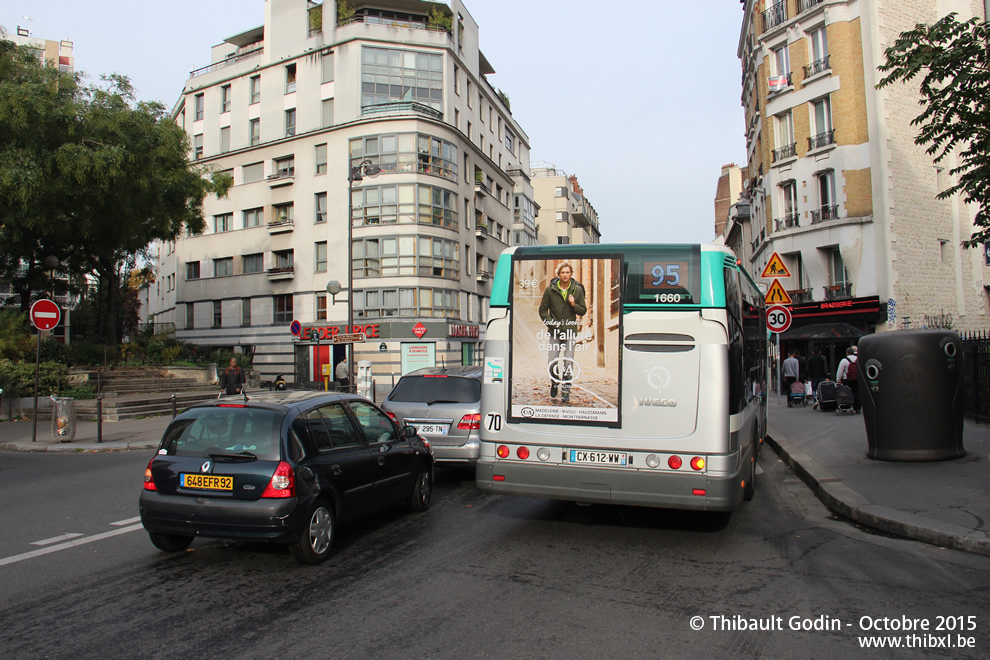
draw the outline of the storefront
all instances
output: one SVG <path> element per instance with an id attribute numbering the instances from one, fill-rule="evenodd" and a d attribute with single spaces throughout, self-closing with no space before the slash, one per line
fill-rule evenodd
<path id="1" fill-rule="evenodd" d="M 880 303 L 879 297 L 869 297 L 796 304 L 791 306 L 793 322 L 790 328 L 780 336 L 781 353 L 786 356 L 793 349 L 806 358 L 816 350 L 821 350 L 830 372 L 834 374 L 835 367 L 844 355 L 848 346 L 857 344 L 860 337 L 875 332 L 876 324 L 886 318 L 886 305 Z"/>

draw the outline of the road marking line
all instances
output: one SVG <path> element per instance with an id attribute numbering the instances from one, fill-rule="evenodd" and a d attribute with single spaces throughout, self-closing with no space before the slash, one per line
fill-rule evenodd
<path id="1" fill-rule="evenodd" d="M 83 536 L 83 534 L 79 533 L 67 533 L 60 536 L 54 537 L 48 539 L 31 542 L 31 545 L 42 546 L 49 545 L 56 542 L 61 541 L 65 541 L 72 538 Z"/>
<path id="2" fill-rule="evenodd" d="M 130 525 L 138 522 L 141 520 L 140 516 L 124 520 L 110 523 L 111 526 L 121 526 Z"/>
<path id="3" fill-rule="evenodd" d="M 114 536 L 143 529 L 143 525 L 138 524 L 130 527 L 125 527 L 112 531 L 68 541 L 59 545 L 55 545 L 22 554 L 0 559 L 0 566 L 10 564 L 62 550 L 82 545 Z"/>

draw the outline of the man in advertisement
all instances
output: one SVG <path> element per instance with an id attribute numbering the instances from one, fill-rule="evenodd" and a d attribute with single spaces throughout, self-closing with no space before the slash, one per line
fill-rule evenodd
<path id="1" fill-rule="evenodd" d="M 540 317 L 549 334 L 547 360 L 553 378 L 554 373 L 562 382 L 562 387 L 558 389 L 558 380 L 550 380 L 550 396 L 555 399 L 560 391 L 562 403 L 569 404 L 572 374 L 562 372 L 561 362 L 555 369 L 552 363 L 562 356 L 569 359 L 562 362 L 566 365 L 574 356 L 574 343 L 578 336 L 579 326 L 578 317 L 583 316 L 587 313 L 584 287 L 572 278 L 573 270 L 569 263 L 563 262 L 556 267 L 556 276 L 544 290 L 539 310 Z"/>

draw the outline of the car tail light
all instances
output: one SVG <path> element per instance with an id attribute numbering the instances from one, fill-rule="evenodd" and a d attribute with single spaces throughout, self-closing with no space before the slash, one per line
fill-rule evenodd
<path id="1" fill-rule="evenodd" d="M 668 460 L 668 466 L 672 469 L 679 469 L 682 465 L 682 459 L 678 456 L 670 456 Z"/>
<path id="2" fill-rule="evenodd" d="M 281 461 L 276 468 L 274 473 L 261 498 L 286 498 L 295 496 L 294 479 L 294 474 L 291 466 L 286 461 Z"/>
<path id="3" fill-rule="evenodd" d="M 154 456 L 149 462 L 146 468 L 144 478 L 144 490 L 157 491 L 157 488 L 153 479 L 151 467 L 154 460 Z"/>
<path id="4" fill-rule="evenodd" d="M 701 457 L 695 457 L 691 459 L 690 464 L 691 468 L 697 471 L 703 470 L 705 466 L 705 459 Z"/>
<path id="5" fill-rule="evenodd" d="M 428 374 L 423 376 L 426 378 L 446 378 L 449 376 L 445 375 L 430 375 Z"/>
<path id="6" fill-rule="evenodd" d="M 509 448 L 505 445 L 501 445 L 497 448 L 497 452 L 498 457 L 502 458 L 506 458 L 509 456 L 510 452 Z"/>
<path id="7" fill-rule="evenodd" d="M 516 453 L 518 458 L 525 460 L 529 458 L 530 454 L 530 450 L 527 447 L 523 446 L 518 448 Z"/>
<path id="8" fill-rule="evenodd" d="M 218 404 L 217 407 L 234 408 L 243 408 L 247 407 L 246 405 L 242 404 Z"/>
<path id="9" fill-rule="evenodd" d="M 463 416 L 457 426 L 457 429 L 462 430 L 480 430 L 481 426 L 481 416 L 480 412 L 475 414 L 468 414 Z"/>
<path id="10" fill-rule="evenodd" d="M 385 411 L 386 413 L 392 420 L 397 421 L 399 421 L 398 420 L 397 416 L 393 413 L 388 411 Z"/>

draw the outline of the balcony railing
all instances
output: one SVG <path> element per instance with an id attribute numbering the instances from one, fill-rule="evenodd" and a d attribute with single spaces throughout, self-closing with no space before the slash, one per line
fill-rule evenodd
<path id="1" fill-rule="evenodd" d="M 270 221 L 267 225 L 270 234 L 284 233 L 293 231 L 294 227 L 294 218 L 284 218 Z"/>
<path id="2" fill-rule="evenodd" d="M 793 212 L 794 213 L 789 213 L 780 218 L 775 220 L 775 231 L 781 231 L 785 229 L 799 226 L 799 213 Z"/>
<path id="3" fill-rule="evenodd" d="M 773 162 L 777 162 L 789 158 L 796 157 L 796 142 L 776 149 L 772 151 Z"/>
<path id="4" fill-rule="evenodd" d="M 286 279 L 294 277 L 294 266 L 288 265 L 290 266 L 279 266 L 267 269 L 267 274 L 270 279 Z"/>
<path id="5" fill-rule="evenodd" d="M 786 0 L 782 0 L 771 7 L 762 13 L 763 27 L 763 33 L 781 24 L 787 20 L 787 11 Z"/>
<path id="6" fill-rule="evenodd" d="M 826 55 L 826 56 L 813 62 L 803 67 L 804 73 L 804 77 L 807 78 L 827 70 L 830 69 L 830 55 Z"/>
<path id="7" fill-rule="evenodd" d="M 266 180 L 271 183 L 283 180 L 290 180 L 294 178 L 294 167 L 290 167 L 288 168 L 280 169 L 271 175 L 267 176 Z M 285 181 L 285 183 L 291 183 L 291 181 Z"/>
<path id="8" fill-rule="evenodd" d="M 804 289 L 799 289 L 788 291 L 787 292 L 793 303 L 806 303 L 813 302 L 813 294 L 811 289 L 806 288 Z"/>
<path id="9" fill-rule="evenodd" d="M 483 238 L 491 236 L 491 231 L 489 226 L 486 222 L 476 221 L 476 236 Z"/>
<path id="10" fill-rule="evenodd" d="M 839 208 L 839 204 L 834 204 L 832 205 L 824 205 L 817 209 L 811 210 L 811 221 L 813 225 L 821 222 L 838 218 Z"/>
<path id="11" fill-rule="evenodd" d="M 825 300 L 834 300 L 852 297 L 851 288 L 853 283 L 849 282 L 824 286 Z"/>
<path id="12" fill-rule="evenodd" d="M 257 56 L 262 54 L 263 48 L 259 43 L 257 48 L 232 55 L 224 60 L 212 64 L 207 66 L 196 69 L 190 72 L 190 78 L 197 77 L 220 69 L 246 59 Z"/>
<path id="13" fill-rule="evenodd" d="M 822 148 L 831 144 L 834 144 L 834 129 L 832 129 L 808 138 L 808 149 L 811 150 Z"/>
<path id="14" fill-rule="evenodd" d="M 395 28 L 400 28 L 421 29 L 434 32 L 447 32 L 446 28 L 430 24 L 425 21 L 402 20 L 357 14 L 347 19 L 337 23 L 338 28 L 357 23 L 372 24 L 377 24 Z M 451 34 L 447 33 L 449 39 Z"/>
<path id="15" fill-rule="evenodd" d="M 824 0 L 799 0 L 799 13 L 807 11 L 816 6 L 824 2 Z"/>
<path id="16" fill-rule="evenodd" d="M 441 121 L 444 117 L 442 112 L 422 103 L 407 101 L 374 104 L 361 107 L 362 115 L 397 114 L 414 114 L 423 115 L 434 118 Z"/>

